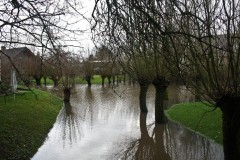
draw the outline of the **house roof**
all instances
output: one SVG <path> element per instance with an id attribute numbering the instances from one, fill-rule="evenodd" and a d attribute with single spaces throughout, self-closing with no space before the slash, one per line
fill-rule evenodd
<path id="1" fill-rule="evenodd" d="M 34 54 L 26 47 L 22 47 L 18 48 L 6 49 L 5 53 L 12 59 L 13 59 L 19 54 L 23 52 L 30 54 L 28 53 L 30 53 Z"/>

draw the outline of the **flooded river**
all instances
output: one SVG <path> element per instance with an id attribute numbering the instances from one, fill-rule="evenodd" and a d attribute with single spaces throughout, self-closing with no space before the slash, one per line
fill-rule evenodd
<path id="1" fill-rule="evenodd" d="M 185 129 L 177 124 L 170 122 L 164 125 L 154 125 L 154 88 L 150 86 L 147 97 L 147 105 L 149 110 L 148 114 L 140 114 L 138 97 L 139 90 L 139 86 L 125 86 L 121 85 L 113 89 L 110 87 L 103 87 L 99 85 L 94 85 L 90 88 L 84 85 L 77 85 L 71 100 L 71 104 L 65 104 L 60 112 L 54 125 L 44 143 L 39 149 L 32 159 L 33 160 L 123 160 L 212 160 L 223 160 L 223 154 L 222 147 L 196 134 Z M 193 97 L 182 87 L 171 86 L 168 88 L 169 100 L 165 102 L 165 106 L 170 106 L 175 103 L 179 102 L 192 101 Z"/>

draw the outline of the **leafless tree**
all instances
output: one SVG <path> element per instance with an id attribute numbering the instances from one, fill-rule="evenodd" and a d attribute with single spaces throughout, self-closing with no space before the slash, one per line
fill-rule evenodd
<path id="1" fill-rule="evenodd" d="M 74 32 L 75 34 L 83 32 L 77 29 L 71 29 L 70 26 L 78 22 L 79 20 L 78 18 L 70 19 L 77 14 L 81 14 L 78 12 L 74 12 L 74 10 L 80 9 L 82 6 L 80 2 L 61 0 L 63 1 L 56 1 L 52 0 L 48 1 L 40 0 L 35 1 L 23 0 L 13 0 L 11 1 L 7 0 L 3 0 L 0 4 L 1 9 L 0 10 L 1 15 L 0 18 L 0 30 L 1 28 L 0 42 L 10 46 L 14 44 L 19 45 L 19 44 L 38 47 L 47 47 L 51 48 L 60 42 L 60 38 L 66 40 L 73 40 L 70 33 Z M 51 35 L 55 35 L 54 37 Z"/>
<path id="2" fill-rule="evenodd" d="M 93 54 L 90 54 L 88 58 L 87 59 L 83 58 L 82 66 L 83 74 L 84 79 L 87 81 L 88 87 L 91 87 L 92 83 L 91 82 L 92 77 L 93 79 L 94 71 L 94 61 Z"/>
<path id="3" fill-rule="evenodd" d="M 98 30 L 100 36 L 104 36 L 106 42 L 114 48 L 118 48 L 117 57 L 120 57 L 120 64 L 123 64 L 126 72 L 130 73 L 129 75 L 140 84 L 140 104 L 141 112 L 147 112 L 146 101 L 146 96 L 148 85 L 152 82 L 156 89 L 156 98 L 155 103 L 156 123 L 163 123 L 164 121 L 163 102 L 164 94 L 169 83 L 168 81 L 169 75 L 166 69 L 165 60 L 164 62 L 163 55 L 167 52 L 166 37 L 156 29 L 153 24 L 148 21 L 148 17 L 139 10 L 135 9 L 135 3 L 139 2 L 120 0 L 122 1 L 109 1 L 107 0 L 106 3 L 97 1 L 93 16 L 96 21 L 95 26 Z M 143 10 L 155 17 L 154 11 L 156 10 L 153 1 L 140 2 L 141 4 L 147 6 Z M 162 23 L 161 18 L 156 16 L 158 23 Z M 161 37 L 157 37 L 157 35 L 161 35 Z"/>
<path id="4" fill-rule="evenodd" d="M 164 39 L 164 48 L 167 54 L 163 54 L 164 58 L 171 65 L 167 65 L 170 70 L 182 78 L 189 89 L 194 90 L 202 97 L 206 100 L 213 102 L 221 109 L 223 116 L 223 139 L 225 159 L 240 159 L 240 148 L 239 144 L 240 124 L 240 118 L 239 77 L 239 27 L 240 21 L 239 16 L 239 1 L 233 0 L 216 0 L 212 1 L 204 0 L 197 1 L 175 0 L 168 1 L 156 0 L 149 1 L 135 0 L 127 1 L 132 4 L 132 10 L 136 10 L 146 17 L 146 21 L 154 26 L 157 39 Z M 119 1 L 114 1 L 106 0 L 106 13 L 109 19 L 116 14 L 119 18 L 107 24 L 116 28 L 114 22 L 119 22 L 127 13 L 119 14 L 121 9 L 125 4 L 122 0 L 116 9 L 114 8 Z M 154 8 L 149 4 L 154 2 Z M 110 12 L 114 9 L 114 15 Z"/>
<path id="5" fill-rule="evenodd" d="M 46 58 L 44 62 L 45 72 L 46 76 L 44 77 L 49 77 L 53 82 L 54 83 L 54 87 L 58 87 L 60 79 L 61 79 L 62 75 L 61 63 L 64 63 L 60 61 L 65 61 L 62 57 L 60 53 L 56 53 L 52 54 L 54 53 L 50 54 L 50 56 Z"/>
<path id="6" fill-rule="evenodd" d="M 33 1 L 25 0 L 4 0 L 0 2 L 0 43 L 8 48 L 27 46 L 31 49 L 40 51 L 44 48 L 48 50 L 53 53 L 52 50 L 56 50 L 58 45 L 69 45 L 69 42 L 73 41 L 77 42 L 76 35 L 80 35 L 83 31 L 77 27 L 77 23 L 84 18 L 84 15 L 79 12 L 82 8 L 81 2 L 77 2 L 74 0 L 67 1 L 65 0 L 58 1 L 52 0 L 48 1 L 40 0 Z M 38 79 L 40 78 L 40 74 L 36 75 L 33 76 Z M 6 54 L 1 49 L 0 53 L 6 56 Z M 17 67 L 15 69 L 20 74 Z M 12 65 L 15 67 L 17 65 Z M 78 47 L 81 45 L 77 45 Z"/>

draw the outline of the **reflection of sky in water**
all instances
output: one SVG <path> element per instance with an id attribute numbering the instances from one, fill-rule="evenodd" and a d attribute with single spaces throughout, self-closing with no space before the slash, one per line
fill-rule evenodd
<path id="1" fill-rule="evenodd" d="M 142 155 L 146 156 L 150 159 L 156 159 L 156 155 L 162 157 L 161 160 L 164 160 L 163 154 L 166 154 L 165 160 L 171 158 L 176 160 L 209 159 L 222 159 L 222 148 L 208 141 L 200 136 L 197 136 L 177 125 L 172 123 L 155 127 L 154 122 L 154 87 L 149 87 L 147 103 L 149 110 L 145 124 L 140 126 L 140 113 L 138 105 L 139 87 L 121 86 L 114 89 L 116 93 L 111 89 L 107 87 L 103 88 L 99 85 L 93 85 L 91 89 L 84 85 L 76 86 L 75 94 L 72 96 L 71 103 L 61 110 L 57 119 L 45 142 L 33 158 L 33 160 L 66 160 L 119 159 L 141 159 Z M 168 88 L 170 101 L 166 105 L 180 101 L 190 100 L 188 94 L 184 90 L 176 91 L 176 86 L 172 86 Z M 143 133 L 143 128 L 148 131 Z"/>

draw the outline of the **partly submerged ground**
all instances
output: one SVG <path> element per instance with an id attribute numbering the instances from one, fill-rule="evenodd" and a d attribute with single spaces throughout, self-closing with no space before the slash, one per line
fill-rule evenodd
<path id="1" fill-rule="evenodd" d="M 166 112 L 168 118 L 179 123 L 188 128 L 194 131 L 196 131 L 220 144 L 222 144 L 223 143 L 222 138 L 222 129 L 221 125 L 222 125 L 221 113 L 220 109 L 215 109 L 217 110 L 211 111 L 215 108 L 209 106 L 205 103 L 199 102 L 195 102 L 193 103 L 185 103 L 177 104 L 173 106 L 168 110 Z"/>
<path id="2" fill-rule="evenodd" d="M 0 159 L 28 159 L 33 156 L 44 141 L 50 129 L 53 125 L 59 111 L 62 106 L 62 100 L 46 92 L 38 90 L 34 90 L 33 92 L 29 91 L 21 92 L 16 94 L 14 100 L 14 95 L 2 96 L 0 98 L 0 146 Z M 195 102 L 193 103 L 184 103 L 175 105 L 166 111 L 167 116 L 174 121 L 178 122 L 194 131 L 196 131 L 212 139 L 218 143 L 222 144 L 221 115 L 221 111 L 218 109 L 212 112 L 208 112 L 214 109 L 200 102 Z"/>
<path id="3" fill-rule="evenodd" d="M 61 99 L 46 92 L 38 90 L 34 90 L 32 91 L 26 91 L 17 93 L 16 95 L 0 96 L 0 155 L 0 159 L 29 159 L 36 153 L 38 148 L 42 145 L 49 131 L 52 127 L 56 119 L 57 115 L 59 111 L 62 106 L 62 101 Z"/>

